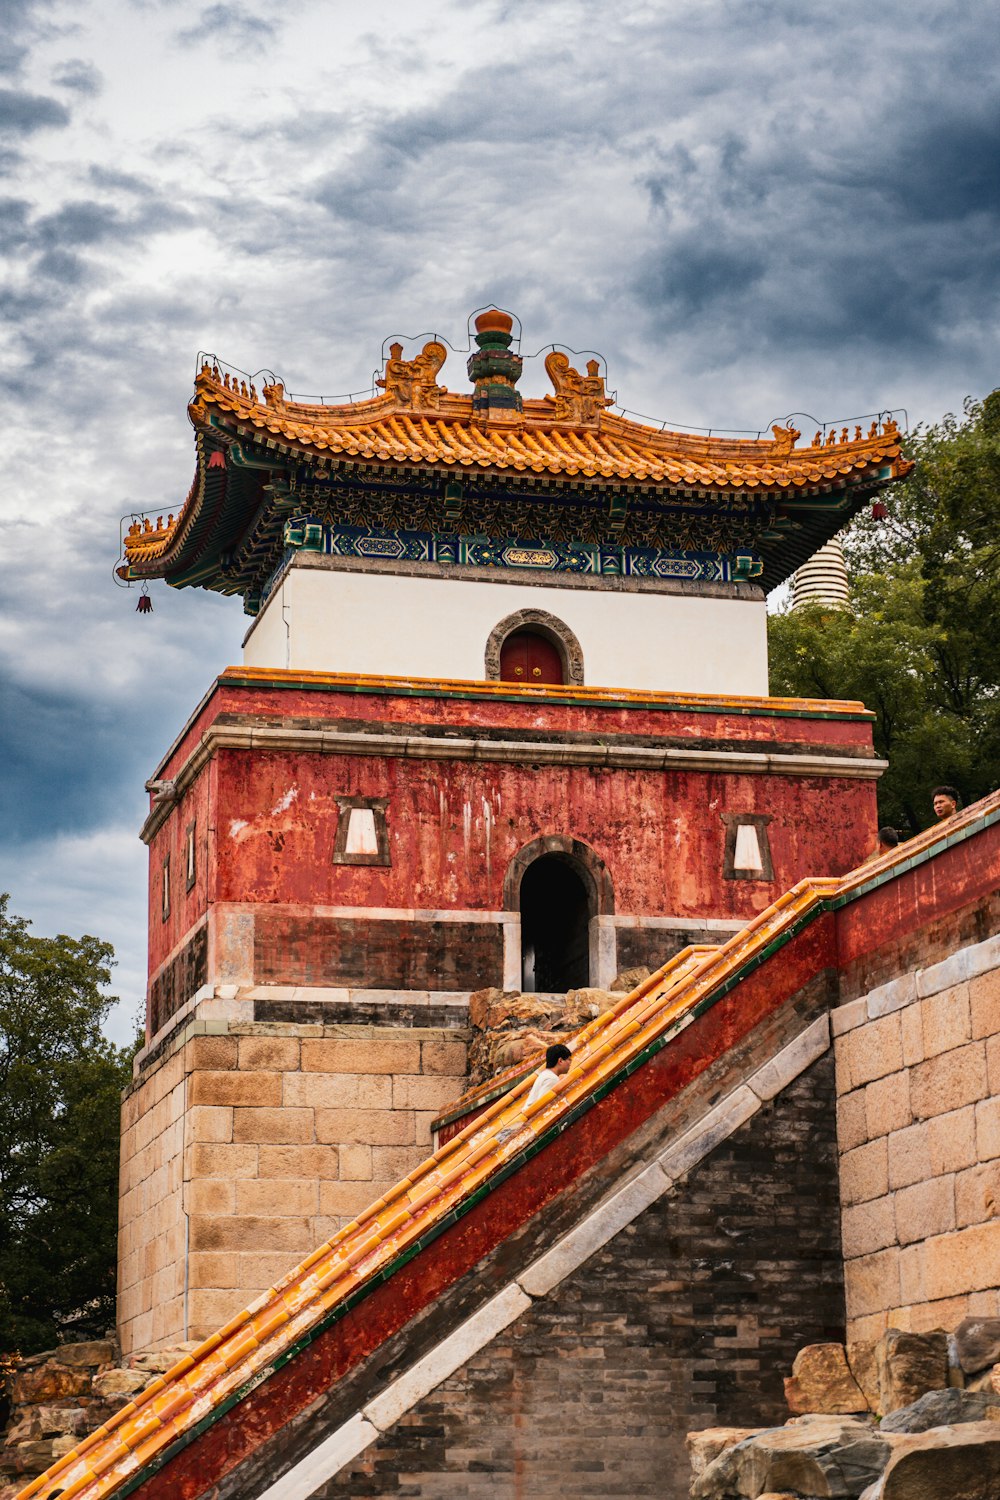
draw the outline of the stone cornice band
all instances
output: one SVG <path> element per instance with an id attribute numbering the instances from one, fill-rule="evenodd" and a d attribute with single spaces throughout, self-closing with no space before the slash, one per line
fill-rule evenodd
<path id="1" fill-rule="evenodd" d="M 194 781 L 213 754 L 223 750 L 262 750 L 429 760 L 446 760 L 664 771 L 692 770 L 709 773 L 810 776 L 876 780 L 889 764 L 882 759 L 832 754 L 772 753 L 622 745 L 593 742 L 498 740 L 470 737 L 401 736 L 396 734 L 300 728 L 234 726 L 215 723 L 207 729 L 172 781 L 158 783 L 158 799 L 141 828 L 140 837 L 148 845 L 167 817 L 173 804 Z"/>

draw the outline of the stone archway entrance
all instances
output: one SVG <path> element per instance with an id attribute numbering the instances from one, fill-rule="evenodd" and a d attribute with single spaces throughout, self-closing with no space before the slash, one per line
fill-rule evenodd
<path id="1" fill-rule="evenodd" d="M 603 983 L 614 973 L 614 953 L 604 951 L 615 935 L 611 923 L 602 935 L 600 919 L 614 913 L 614 894 L 606 865 L 585 843 L 560 835 L 550 835 L 534 840 L 513 858 L 504 882 L 504 907 L 518 914 L 517 932 L 519 936 L 518 970 L 523 993 L 563 993 L 572 989 Z"/>
<path id="2" fill-rule="evenodd" d="M 564 856 L 550 853 L 537 859 L 527 870 L 521 884 L 520 900 L 522 960 L 522 990 L 527 993 L 542 992 L 561 993 L 590 984 L 589 926 L 590 916 L 587 890 L 581 877 Z"/>
<path id="3" fill-rule="evenodd" d="M 485 649 L 485 673 L 487 680 L 504 680 L 523 681 L 525 685 L 555 682 L 571 685 L 582 685 L 584 681 L 584 665 L 581 645 L 573 631 L 561 620 L 547 611 L 532 609 L 522 609 L 502 619 L 491 633 Z M 536 657 L 521 659 L 508 648 L 509 660 L 504 660 L 504 647 L 510 641 L 516 650 L 525 649 L 536 653 Z M 559 675 L 547 675 L 550 669 L 540 656 L 546 646 L 551 647 L 550 659 Z M 523 670 L 519 675 L 515 669 L 519 664 Z M 536 676 L 535 667 L 541 668 Z"/>

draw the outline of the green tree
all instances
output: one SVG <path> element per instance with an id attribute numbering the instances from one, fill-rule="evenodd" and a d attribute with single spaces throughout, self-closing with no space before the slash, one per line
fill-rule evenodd
<path id="1" fill-rule="evenodd" d="M 8 914 L 8 897 L 0 895 L 0 1351 L 36 1352 L 68 1337 L 92 1338 L 114 1324 L 120 1090 L 129 1078 L 131 1049 L 115 1047 L 99 1028 L 115 1000 L 104 992 L 114 960 L 111 946 L 91 936 L 42 938 L 29 935 L 27 922 Z"/>
<path id="2" fill-rule="evenodd" d="M 916 466 L 913 475 L 890 494 L 888 518 L 859 517 L 842 536 L 853 588 L 850 609 L 828 611 L 816 607 L 775 613 L 769 621 L 772 693 L 861 699 L 876 714 L 875 747 L 890 765 L 879 785 L 879 819 L 911 834 L 931 821 L 930 789 L 939 782 L 954 783 L 969 802 L 1000 785 L 1000 537 L 995 519 L 1000 490 L 1000 394 L 999 390 L 981 402 L 968 401 L 961 419 L 948 415 L 938 425 L 915 431 L 906 444 Z"/>

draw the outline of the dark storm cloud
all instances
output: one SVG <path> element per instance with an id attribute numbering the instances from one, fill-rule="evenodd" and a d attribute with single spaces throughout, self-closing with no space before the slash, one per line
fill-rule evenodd
<path id="1" fill-rule="evenodd" d="M 229 4 L 219 3 L 203 8 L 197 23 L 176 33 L 176 39 L 183 46 L 193 46 L 208 41 L 223 41 L 227 44 L 257 48 L 262 47 L 277 34 L 278 28 L 272 20 L 242 9 L 238 10 Z"/>
<path id="2" fill-rule="evenodd" d="M 648 195 L 652 225 L 661 229 L 658 243 L 638 257 L 629 283 L 654 329 L 676 335 L 705 323 L 720 342 L 754 352 L 867 347 L 930 356 L 950 335 L 956 316 L 992 315 L 998 294 L 995 247 L 1000 229 L 1000 117 L 988 94 L 964 85 L 968 37 L 937 54 L 934 87 L 928 88 L 925 51 L 897 48 L 883 87 L 862 75 L 840 109 L 808 98 L 805 84 L 789 78 L 785 105 L 772 111 L 747 111 L 743 133 L 733 132 L 728 117 L 706 132 L 706 115 L 697 110 L 673 126 L 682 139 L 654 152 L 656 164 L 638 179 Z M 749 68 L 756 93 L 766 98 L 774 75 L 767 56 Z M 886 49 L 891 29 L 872 27 L 867 35 L 875 58 Z M 799 105 L 790 120 L 786 104 Z M 994 55 L 996 43 L 981 42 Z"/>
<path id="3" fill-rule="evenodd" d="M 26 136 L 43 129 L 66 127 L 70 122 L 70 114 L 64 105 L 54 98 L 13 89 L 0 89 L 0 129 Z"/>
<path id="4" fill-rule="evenodd" d="M 59 67 L 53 75 L 53 84 L 77 93 L 83 96 L 94 97 L 100 94 L 104 85 L 103 75 L 95 65 L 83 59 L 70 59 Z"/>
<path id="5" fill-rule="evenodd" d="M 63 688 L 48 692 L 42 687 L 20 685 L 0 680 L 0 757 L 5 769 L 0 785 L 0 817 L 6 842 L 29 840 L 71 828 L 85 831 L 115 818 L 122 782 L 135 787 L 147 773 L 130 735 L 128 718 L 117 720 L 111 707 L 84 693 L 73 702 Z M 110 764 L 116 769 L 113 779 L 107 775 Z"/>

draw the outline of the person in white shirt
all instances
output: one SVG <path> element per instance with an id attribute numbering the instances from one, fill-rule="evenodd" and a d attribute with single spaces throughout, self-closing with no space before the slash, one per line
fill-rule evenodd
<path id="1" fill-rule="evenodd" d="M 568 1072 L 571 1059 L 570 1049 L 562 1044 L 555 1044 L 547 1048 L 545 1056 L 545 1068 L 539 1072 L 525 1101 L 525 1108 L 531 1105 L 545 1093 L 558 1087 L 559 1079 Z"/>

